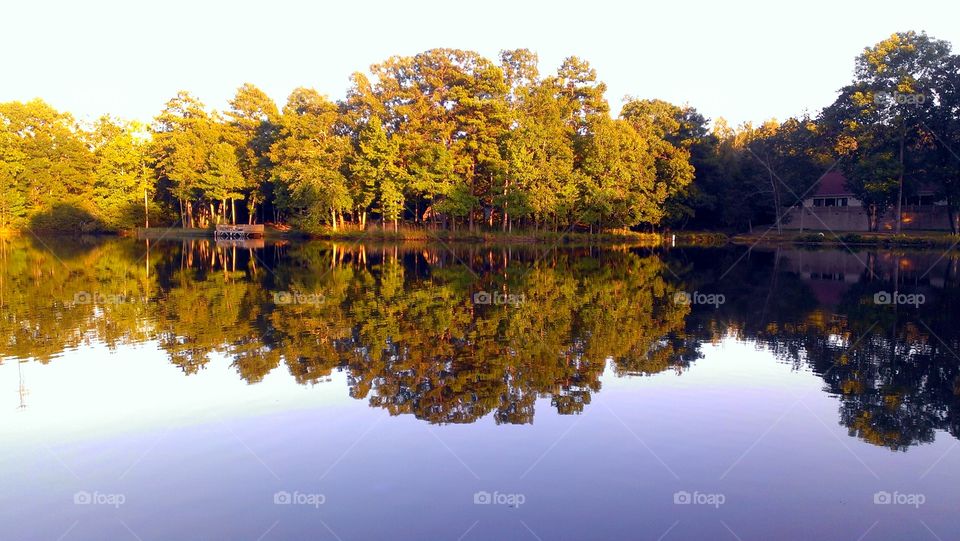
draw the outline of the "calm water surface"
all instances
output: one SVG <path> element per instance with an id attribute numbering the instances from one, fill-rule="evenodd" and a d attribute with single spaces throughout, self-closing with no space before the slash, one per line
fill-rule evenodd
<path id="1" fill-rule="evenodd" d="M 568 248 L 302 243 L 283 244 L 75 239 L 21 238 L 0 244 L 0 356 L 0 540 L 56 540 L 507 539 L 757 539 L 957 539 L 960 535 L 960 327 L 960 261 L 954 253 L 869 250 Z"/>

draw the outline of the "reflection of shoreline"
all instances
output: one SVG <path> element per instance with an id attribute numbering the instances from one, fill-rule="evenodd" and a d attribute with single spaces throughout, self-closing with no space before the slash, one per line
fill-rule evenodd
<path id="1" fill-rule="evenodd" d="M 912 419 L 909 412 L 894 411 L 897 404 L 946 412 L 960 404 L 952 385 L 958 366 L 932 336 L 954 345 L 959 334 L 950 321 L 957 292 L 956 261 L 933 254 L 789 250 L 744 252 L 734 249 L 644 251 L 541 246 L 497 248 L 474 246 L 408 248 L 359 244 L 237 241 L 221 243 L 203 239 L 151 243 L 149 259 L 143 244 L 128 239 L 104 242 L 82 249 L 70 244 L 48 246 L 23 240 L 9 246 L 0 264 L 0 291 L 8 318 L 0 320 L 0 331 L 10 337 L 1 349 L 4 355 L 50 363 L 67 350 L 86 351 L 94 339 L 113 347 L 153 342 L 157 352 L 186 376 L 203 375 L 211 358 L 229 358 L 236 379 L 249 385 L 282 375 L 305 387 L 339 373 L 347 376 L 350 396 L 396 415 L 411 415 L 430 424 L 470 423 L 487 416 L 499 424 L 532 423 L 536 401 L 543 397 L 562 415 L 587 411 L 606 365 L 618 376 L 684 373 L 702 356 L 703 344 L 730 336 L 768 346 L 774 358 L 813 368 L 850 409 L 845 422 L 865 434 L 884 428 L 880 436 L 866 436 L 881 445 L 902 446 L 927 438 L 925 431 L 880 427 L 881 420 Z M 873 301 L 878 291 L 894 292 L 887 281 L 919 288 L 942 286 L 924 305 L 895 307 Z M 682 292 L 725 299 L 718 303 L 675 302 Z M 919 418 L 916 425 L 943 427 L 942 423 Z M 485 292 L 490 302 L 476 301 Z M 141 297 L 145 302 L 118 302 Z"/>
<path id="2" fill-rule="evenodd" d="M 825 307 L 836 307 L 850 288 L 864 282 L 875 282 L 879 284 L 890 284 L 912 290 L 942 289 L 960 284 L 960 260 L 956 254 L 944 255 L 939 252 L 919 253 L 903 253 L 868 251 L 853 253 L 843 250 L 815 250 L 789 249 L 781 251 L 783 270 L 796 273 L 809 286 L 817 301 Z"/>

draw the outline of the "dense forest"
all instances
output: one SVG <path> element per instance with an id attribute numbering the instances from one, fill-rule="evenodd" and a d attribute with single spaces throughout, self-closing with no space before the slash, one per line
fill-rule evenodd
<path id="1" fill-rule="evenodd" d="M 783 217 L 832 166 L 843 172 L 853 193 L 865 203 L 872 220 L 925 186 L 947 203 L 957 233 L 960 204 L 960 62 L 948 43 L 919 33 L 903 31 L 867 48 L 856 59 L 853 79 L 840 90 L 834 103 L 813 115 L 731 127 L 721 118 L 708 120 L 693 107 L 652 99 L 627 98 L 615 119 L 605 93 L 606 87 L 588 61 L 568 57 L 554 74 L 541 75 L 536 54 L 526 49 L 503 51 L 497 62 L 465 50 L 433 49 L 411 57 L 397 56 L 352 75 L 346 97 L 335 102 L 306 87 L 293 90 L 282 109 L 251 83 L 241 86 L 223 111 L 212 111 L 185 90 L 170 99 L 149 125 L 106 116 L 87 126 L 40 100 L 0 103 L 0 229 L 114 231 L 149 224 L 207 227 L 217 223 L 270 223 L 312 231 L 406 226 L 443 229 L 596 231 L 664 228 L 747 230 L 758 224 L 780 225 Z"/>

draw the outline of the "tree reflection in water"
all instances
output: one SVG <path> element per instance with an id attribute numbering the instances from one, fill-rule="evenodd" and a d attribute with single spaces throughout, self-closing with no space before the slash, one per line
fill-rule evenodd
<path id="1" fill-rule="evenodd" d="M 52 363 L 65 351 L 99 341 L 109 347 L 153 341 L 187 376 L 203 369 L 213 353 L 229 356 L 239 376 L 252 384 L 283 365 L 300 384 L 315 384 L 337 371 L 346 371 L 350 395 L 396 415 L 411 414 L 430 423 L 470 423 L 491 413 L 497 423 L 532 423 L 537 398 L 548 398 L 559 414 L 580 413 L 590 402 L 608 365 L 618 377 L 686 371 L 700 355 L 701 344 L 730 339 L 750 341 L 798 369 L 810 369 L 823 378 L 826 391 L 840 397 L 840 422 L 863 441 L 897 450 L 933 440 L 938 429 L 960 438 L 958 332 L 951 319 L 958 306 L 958 257 L 925 252 L 704 249 L 657 251 L 641 248 L 561 248 L 542 246 L 507 247 L 301 243 L 218 244 L 204 239 L 147 243 L 126 239 L 16 239 L 3 240 L 0 255 L 2 357 Z M 716 306 L 677 302 L 679 292 L 721 294 L 725 302 Z M 894 292 L 923 296 L 923 304 L 877 304 L 875 295 Z"/>

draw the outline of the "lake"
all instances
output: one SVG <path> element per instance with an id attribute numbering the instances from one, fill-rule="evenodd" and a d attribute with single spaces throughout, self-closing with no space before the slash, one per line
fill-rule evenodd
<path id="1" fill-rule="evenodd" d="M 654 248 L 292 242 L 38 238 L 27 236 L 0 243 L 0 302 L 2 309 L 0 515 L 4 540 L 419 539 L 439 540 L 730 539 L 946 540 L 960 537 L 960 329 L 960 259 L 955 252 L 866 249 L 808 250 L 796 247 Z"/>

